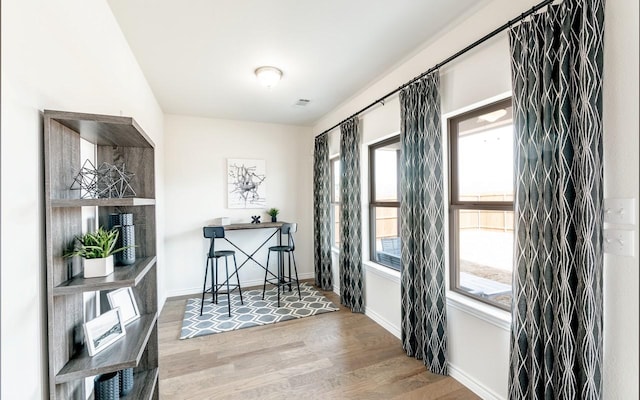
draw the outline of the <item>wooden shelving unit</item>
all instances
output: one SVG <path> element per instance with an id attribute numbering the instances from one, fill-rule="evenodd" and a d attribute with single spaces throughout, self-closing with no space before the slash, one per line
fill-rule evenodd
<path id="1" fill-rule="evenodd" d="M 50 202 L 52 207 L 77 207 L 88 206 L 103 207 L 107 206 L 116 207 L 132 206 L 155 205 L 155 199 L 131 198 L 122 198 L 120 199 L 54 199 Z"/>
<path id="2" fill-rule="evenodd" d="M 48 317 L 49 391 L 51 399 L 72 399 L 85 400 L 87 392 L 92 389 L 84 386 L 85 378 L 127 368 L 134 368 L 134 389 L 125 399 L 159 399 L 158 372 L 157 289 L 154 154 L 154 145 L 137 123 L 131 118 L 44 110 L 45 199 L 47 260 L 46 264 Z M 85 279 L 79 262 L 64 258 L 63 254 L 77 235 L 82 233 L 83 222 L 82 207 L 96 207 L 99 226 L 108 226 L 108 214 L 129 212 L 134 214 L 136 242 L 136 264 L 125 267 L 116 267 L 114 273 L 106 277 Z M 140 319 L 126 326 L 126 336 L 93 357 L 89 356 L 83 341 L 82 329 L 85 315 L 83 292 L 100 292 L 102 312 L 109 307 L 104 300 L 108 291 L 131 286 L 141 314 Z M 100 199 L 80 199 L 80 190 L 70 190 L 71 185 L 83 162 L 80 152 L 82 138 L 95 145 L 96 163 L 125 164 L 127 170 L 136 174 L 131 184 L 136 194 L 134 198 Z"/>

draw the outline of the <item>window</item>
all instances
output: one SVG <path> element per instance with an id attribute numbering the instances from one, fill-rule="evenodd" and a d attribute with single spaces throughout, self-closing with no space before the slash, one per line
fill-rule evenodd
<path id="1" fill-rule="evenodd" d="M 513 262 L 514 228 L 513 127 L 511 100 L 507 99 L 457 116 L 448 120 L 450 155 L 449 159 L 450 181 L 450 254 L 451 290 L 467 295 L 504 309 L 510 309 Z"/>
<path id="2" fill-rule="evenodd" d="M 395 269 L 400 270 L 399 206 L 399 178 L 400 148 L 399 135 L 369 146 L 370 204 L 370 238 L 371 260 Z"/>
<path id="3" fill-rule="evenodd" d="M 339 226 L 340 220 L 340 178 L 341 174 L 340 167 L 340 161 L 339 156 L 330 160 L 331 178 L 331 216 L 332 226 L 331 230 L 332 246 L 339 247 L 340 241 L 340 230 Z"/>

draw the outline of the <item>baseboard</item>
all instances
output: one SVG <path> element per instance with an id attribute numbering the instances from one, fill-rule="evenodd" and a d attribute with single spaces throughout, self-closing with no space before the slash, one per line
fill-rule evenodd
<path id="1" fill-rule="evenodd" d="M 485 400 L 507 400 L 503 397 L 502 397 L 473 378 L 460 369 L 450 363 L 448 364 L 449 371 L 449 376 L 450 376 L 458 381 L 463 385 L 480 397 Z"/>
<path id="2" fill-rule="evenodd" d="M 365 315 L 381 326 L 389 332 L 399 339 L 401 339 L 401 333 L 400 329 L 396 327 L 391 323 L 377 313 L 365 307 Z"/>
<path id="3" fill-rule="evenodd" d="M 315 273 L 313 272 L 307 272 L 305 273 L 299 273 L 298 277 L 300 281 L 308 279 L 314 279 L 315 281 Z"/>
<path id="4" fill-rule="evenodd" d="M 197 287 L 170 290 L 166 292 L 166 298 L 176 297 L 180 296 L 191 295 L 202 295 L 202 285 Z M 256 280 L 252 280 L 246 281 L 244 279 L 241 283 L 243 290 L 245 287 L 262 286 L 264 282 L 261 278 Z M 301 273 L 297 276 L 301 281 L 307 279 L 314 279 L 316 275 L 312 272 L 310 273 Z"/>
<path id="5" fill-rule="evenodd" d="M 202 292 L 202 286 L 198 286 L 200 287 L 192 288 L 179 289 L 171 290 L 167 291 L 166 294 L 167 299 L 174 297 L 189 295 L 194 295 L 201 294 Z"/>

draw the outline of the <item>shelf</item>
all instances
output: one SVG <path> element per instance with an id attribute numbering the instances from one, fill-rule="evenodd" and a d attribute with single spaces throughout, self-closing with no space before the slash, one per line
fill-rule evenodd
<path id="1" fill-rule="evenodd" d="M 67 295 L 89 291 L 111 290 L 125 287 L 136 286 L 144 277 L 154 264 L 156 260 L 155 256 L 151 257 L 139 258 L 132 266 L 115 266 L 113 273 L 105 277 L 91 278 L 86 278 L 82 277 L 82 273 L 75 277 L 53 288 L 53 296 Z"/>
<path id="2" fill-rule="evenodd" d="M 155 325 L 157 318 L 157 314 L 143 314 L 140 319 L 126 326 L 126 335 L 122 338 L 100 353 L 92 357 L 88 355 L 86 347 L 78 354 L 69 360 L 55 377 L 55 383 L 58 384 L 110 372 L 136 367 L 140 361 L 148 340 Z"/>
<path id="3" fill-rule="evenodd" d="M 96 144 L 106 146 L 151 147 L 152 149 L 155 145 L 133 118 L 129 117 L 89 114 L 50 110 L 44 110 L 45 116 L 79 133 L 82 138 Z"/>
<path id="4" fill-rule="evenodd" d="M 94 206 L 104 207 L 113 206 L 121 207 L 132 206 L 141 206 L 154 205 L 156 204 L 156 200 L 152 198 L 138 198 L 134 197 L 132 198 L 111 198 L 89 199 L 51 199 L 51 207 L 57 208 L 64 207 L 71 207 Z"/>
<path id="5" fill-rule="evenodd" d="M 123 400 L 129 399 L 134 400 L 147 400 L 152 399 L 154 394 L 159 372 L 158 367 L 151 370 L 134 373 L 134 386 L 132 391 L 126 396 L 119 398 Z"/>

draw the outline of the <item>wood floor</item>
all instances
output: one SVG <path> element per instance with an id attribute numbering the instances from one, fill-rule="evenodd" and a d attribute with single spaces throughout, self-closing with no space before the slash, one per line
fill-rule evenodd
<path id="1" fill-rule="evenodd" d="M 429 373 L 420 360 L 406 356 L 398 339 L 363 314 L 355 314 L 343 307 L 338 311 L 280 323 L 184 340 L 178 340 L 186 299 L 181 297 L 167 300 L 161 313 L 159 325 L 160 357 L 160 399 L 368 399 L 478 399 L 478 397 L 452 378 Z M 326 296 L 339 306 L 339 296 L 326 291 Z"/>

